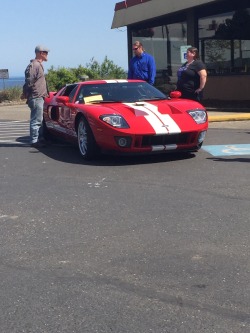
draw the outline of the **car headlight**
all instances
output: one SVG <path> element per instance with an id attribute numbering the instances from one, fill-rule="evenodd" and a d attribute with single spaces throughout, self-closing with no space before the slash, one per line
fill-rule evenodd
<path id="1" fill-rule="evenodd" d="M 103 121 L 112 126 L 116 128 L 129 128 L 129 126 L 128 124 L 122 116 L 113 114 L 108 114 L 110 115 L 101 115 L 100 118 Z"/>
<path id="2" fill-rule="evenodd" d="M 207 120 L 207 114 L 205 110 L 204 110 L 194 109 L 196 110 L 191 110 L 187 111 L 189 114 L 194 120 L 197 124 L 202 124 L 206 122 Z"/>

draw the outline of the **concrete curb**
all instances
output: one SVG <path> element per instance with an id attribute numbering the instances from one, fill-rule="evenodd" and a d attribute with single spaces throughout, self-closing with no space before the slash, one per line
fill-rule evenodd
<path id="1" fill-rule="evenodd" d="M 224 115 L 222 114 L 218 115 L 209 115 L 209 111 L 208 113 L 208 121 L 211 122 L 216 122 L 233 121 L 239 121 L 250 120 L 250 113 L 243 113 L 235 114 L 237 113 Z"/>

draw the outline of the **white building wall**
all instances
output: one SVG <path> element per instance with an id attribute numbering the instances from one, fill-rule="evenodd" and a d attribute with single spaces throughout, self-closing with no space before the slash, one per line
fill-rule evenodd
<path id="1" fill-rule="evenodd" d="M 173 1 L 163 0 L 153 0 L 143 3 L 115 11 L 112 24 L 112 28 L 117 28 L 140 22 L 167 14 L 168 14 L 194 7 L 215 2 L 219 2 L 221 0 L 177 0 Z"/>

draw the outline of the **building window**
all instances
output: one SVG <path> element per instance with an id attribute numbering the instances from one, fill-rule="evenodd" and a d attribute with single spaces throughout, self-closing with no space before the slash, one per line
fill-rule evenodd
<path id="1" fill-rule="evenodd" d="M 167 25 L 163 25 L 151 28 L 136 30 L 132 30 L 132 43 L 138 40 L 142 43 L 144 48 L 146 52 L 154 56 L 156 64 L 157 72 L 156 85 L 166 84 L 167 86 L 165 93 L 170 92 L 168 91 L 173 90 L 172 83 L 176 83 L 177 79 L 177 71 L 181 64 L 181 46 L 185 46 L 187 43 L 187 26 L 186 22 L 176 23 Z"/>
<path id="2" fill-rule="evenodd" d="M 236 74 L 241 74 L 250 73 L 250 8 L 246 8 L 231 12 L 199 19 L 199 45 L 203 59 L 206 64 L 209 75 Z"/>

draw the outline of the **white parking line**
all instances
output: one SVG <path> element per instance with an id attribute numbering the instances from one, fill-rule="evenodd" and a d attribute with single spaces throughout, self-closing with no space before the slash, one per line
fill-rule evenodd
<path id="1" fill-rule="evenodd" d="M 29 140 L 29 121 L 19 121 L 13 120 L 15 121 L 4 121 L 0 122 L 0 144 L 19 144 L 21 145 L 26 144 Z"/>

